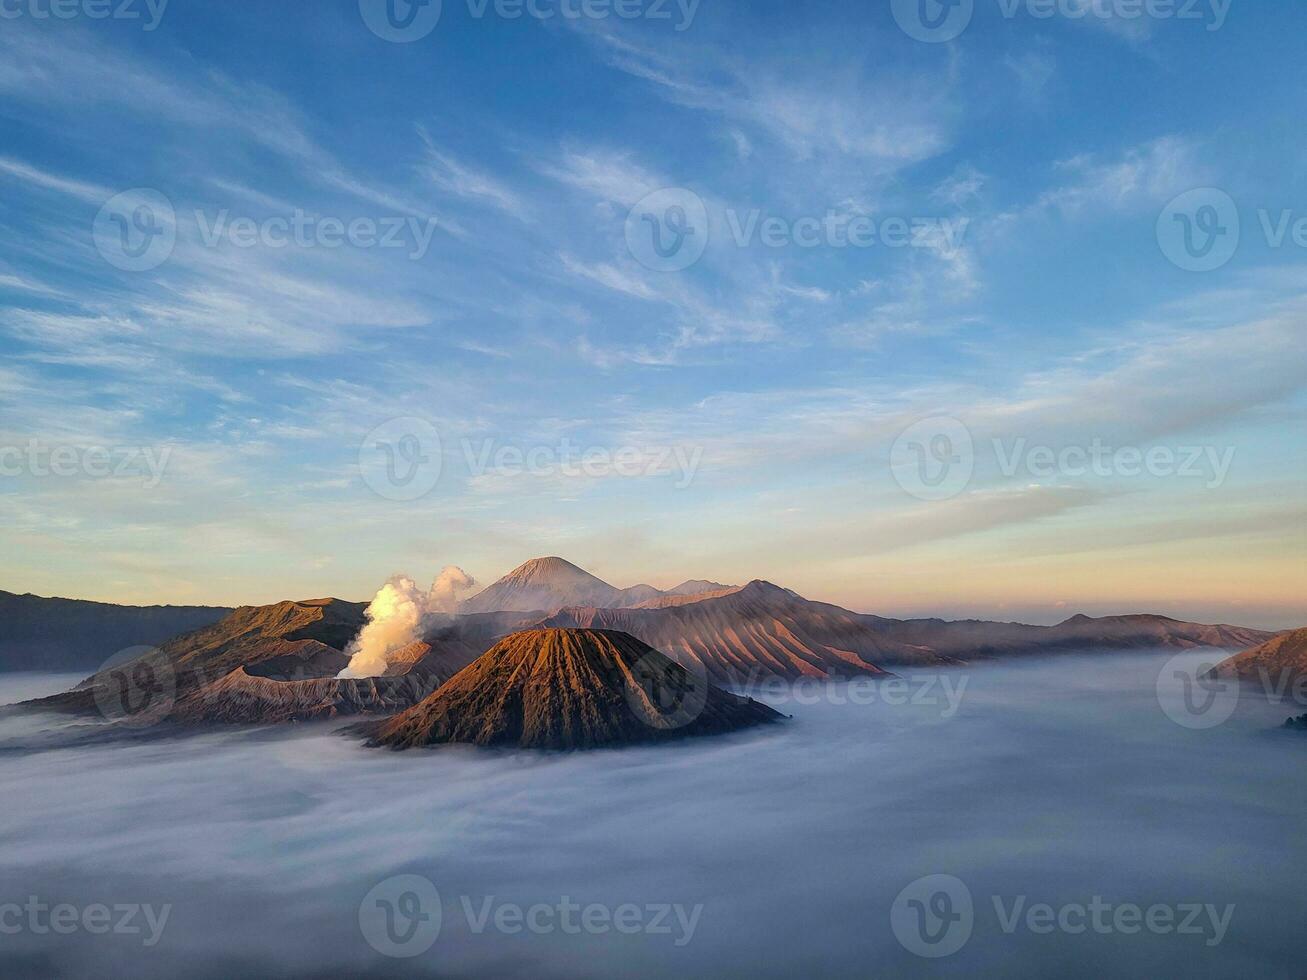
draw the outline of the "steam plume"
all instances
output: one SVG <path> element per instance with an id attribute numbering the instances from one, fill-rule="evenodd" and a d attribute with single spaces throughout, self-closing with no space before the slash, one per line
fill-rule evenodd
<path id="1" fill-rule="evenodd" d="M 384 675 L 393 652 L 422 639 L 424 634 L 442 619 L 455 614 L 460 597 L 477 583 L 472 577 L 456 566 L 447 566 L 436 578 L 429 591 L 423 593 L 412 578 L 401 574 L 389 579 L 377 593 L 366 611 L 367 623 L 345 652 L 351 656 L 350 664 L 337 676 L 343 678 L 366 678 Z"/>

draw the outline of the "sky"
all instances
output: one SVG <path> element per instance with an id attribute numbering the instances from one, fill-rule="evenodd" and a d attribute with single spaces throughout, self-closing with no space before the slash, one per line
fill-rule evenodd
<path id="1" fill-rule="evenodd" d="M 560 554 L 619 586 L 762 578 L 863 612 L 1055 622 L 1075 613 L 1147 612 L 1268 627 L 1307 625 L 1307 344 L 1307 190 L 1303 5 L 1148 0 L 873 0 L 869 3 L 673 0 L 328 1 L 252 5 L 184 0 L 3 0 L 0 34 L 0 589 L 120 602 L 245 604 L 329 595 L 362 600 L 399 570 L 422 580 L 455 563 L 486 583 L 530 557 Z"/>

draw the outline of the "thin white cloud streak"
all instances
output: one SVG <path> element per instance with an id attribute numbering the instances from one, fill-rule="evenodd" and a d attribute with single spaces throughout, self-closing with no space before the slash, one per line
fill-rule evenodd
<path id="1" fill-rule="evenodd" d="M 202 83 L 176 73 L 167 74 L 83 36 L 61 36 L 57 44 L 42 32 L 14 29 L 0 35 L 0 49 L 10 62 L 12 71 L 0 73 L 0 92 L 18 102 L 63 109 L 107 106 L 128 115 L 165 120 L 203 133 L 233 132 L 298 164 L 305 178 L 403 214 L 426 218 L 433 211 L 352 175 L 309 135 L 305 119 L 282 95 L 259 84 L 234 80 L 214 71 L 202 75 Z M 444 231 L 457 235 L 456 225 L 444 224 Z M 98 195 L 99 202 L 111 195 Z"/>
<path id="2" fill-rule="evenodd" d="M 756 60 L 746 67 L 729 52 L 714 48 L 688 52 L 683 45 L 675 49 L 644 47 L 610 31 L 592 30 L 585 32 L 604 52 L 611 67 L 649 82 L 654 91 L 676 105 L 720 114 L 726 124 L 727 136 L 748 127 L 782 144 L 799 160 L 842 154 L 888 170 L 935 155 L 947 146 L 947 94 L 937 75 L 928 80 L 907 75 L 859 78 L 855 72 L 823 72 L 810 65 L 808 73 L 794 70 L 793 64 L 771 66 Z"/>
<path id="3" fill-rule="evenodd" d="M 1122 334 L 1116 345 L 1065 358 L 1057 367 L 1022 371 L 1014 377 L 993 379 L 1001 395 L 955 383 L 906 390 L 900 385 L 850 389 L 835 387 L 726 394 L 702 401 L 685 410 L 635 413 L 622 420 L 625 441 L 704 446 L 702 478 L 759 468 L 791 468 L 842 460 L 880 447 L 884 452 L 903 429 L 924 416 L 949 415 L 962 419 L 980 445 L 992 439 L 1024 438 L 1031 444 L 1088 445 L 1095 436 L 1118 445 L 1142 445 L 1237 426 L 1248 413 L 1281 403 L 1307 388 L 1307 352 L 1299 341 L 1307 311 L 1307 296 L 1262 318 L 1215 329 L 1158 328 L 1142 340 L 1134 330 Z"/>
<path id="4" fill-rule="evenodd" d="M 1058 162 L 1053 169 L 1058 181 L 1026 207 L 1005 213 L 985 224 L 994 232 L 1008 231 L 1022 221 L 1038 219 L 1054 213 L 1066 219 L 1094 218 L 1106 211 L 1116 213 L 1138 211 L 1159 205 L 1175 195 L 1211 180 L 1211 172 L 1200 162 L 1196 146 L 1190 140 L 1177 136 L 1165 136 L 1130 148 L 1111 158 L 1101 155 L 1085 154 Z"/>
<path id="5" fill-rule="evenodd" d="M 10 158 L 0 158 L 0 172 L 30 185 L 74 197 L 84 202 L 100 205 L 112 195 L 112 191 L 97 185 L 64 177 L 21 161 Z"/>
<path id="6" fill-rule="evenodd" d="M 428 163 L 421 169 L 424 176 L 436 187 L 461 198 L 488 203 L 514 218 L 523 221 L 530 220 L 529 208 L 523 200 L 504 183 L 455 159 L 450 155 L 440 150 L 424 128 L 419 127 L 418 132 L 426 148 Z"/>

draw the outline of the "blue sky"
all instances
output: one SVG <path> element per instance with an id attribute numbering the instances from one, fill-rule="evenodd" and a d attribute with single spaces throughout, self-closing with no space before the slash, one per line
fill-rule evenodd
<path id="1" fill-rule="evenodd" d="M 395 570 L 423 577 L 455 562 L 485 581 L 532 555 L 563 554 L 619 585 L 762 577 L 864 611 L 1056 620 L 1073 612 L 1147 611 L 1279 627 L 1307 623 L 1303 323 L 1307 244 L 1293 223 L 1307 216 L 1301 50 L 1307 12 L 1297 4 L 1175 5 L 1172 15 L 1124 19 L 1129 1 L 1081 12 L 1084 4 L 975 0 L 965 31 L 938 44 L 914 39 L 900 25 L 911 4 L 627 2 L 633 18 L 563 17 L 561 0 L 536 6 L 560 16 L 512 18 L 449 0 L 426 36 L 398 44 L 369 29 L 358 1 L 258 5 L 176 0 L 138 19 L 44 16 L 49 0 L 9 0 L 0 33 L 0 416 L 0 588 L 121 601 L 256 602 L 329 593 L 362 599 Z M 1031 446 L 1059 454 L 1098 445 L 1175 454 L 1146 473 L 1026 465 Z M 694 262 L 667 270 L 638 238 L 688 204 Z M 941 424 L 966 472 L 940 494 L 913 481 L 914 443 L 929 463 Z M 134 269 L 122 251 L 144 201 L 163 216 L 171 248 Z M 1216 267 L 1190 272 L 1174 236 L 1209 215 L 1220 219 Z M 909 227 L 906 243 L 854 246 L 815 227 Z M 415 484 L 387 485 L 384 451 L 425 468 Z M 276 233 L 299 215 L 310 230 L 298 243 Z M 332 239 L 330 222 L 377 232 Z M 42 463 L 62 451 L 65 476 Z"/>

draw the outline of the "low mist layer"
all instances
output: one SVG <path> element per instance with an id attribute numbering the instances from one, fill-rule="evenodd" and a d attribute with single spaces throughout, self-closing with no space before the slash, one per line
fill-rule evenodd
<path id="1" fill-rule="evenodd" d="M 29 753 L 34 730 L 67 722 L 8 718 L 0 740 L 0 902 L 169 903 L 172 910 L 157 944 L 145 947 L 146 936 L 7 935 L 0 939 L 0 971 L 7 976 L 78 974 L 157 976 L 303 975 L 557 977 L 653 976 L 1286 975 L 1300 970 L 1302 825 L 1307 789 L 1297 777 L 1307 749 L 1303 736 L 1276 731 L 1289 709 L 1251 702 L 1220 727 L 1195 731 L 1175 723 L 1158 704 L 1155 682 L 1169 654 L 1053 658 L 953 672 L 909 674 L 892 685 L 808 687 L 772 703 L 794 719 L 777 728 L 666 747 L 566 755 L 451 749 L 395 754 L 367 749 L 324 726 L 208 734 L 179 740 L 90 745 Z M 1032 932 L 1023 923 L 1009 934 L 995 905 L 1090 903 L 1096 896 L 1111 903 L 1234 906 L 1225 931 L 1190 934 Z M 948 959 L 924 960 L 903 948 L 891 926 L 891 910 L 906 885 L 939 873 L 964 881 L 976 903 L 974 929 L 963 947 Z M 438 889 L 443 913 L 439 935 L 426 953 L 408 960 L 383 957 L 360 933 L 360 904 L 380 883 L 399 874 L 422 875 Z M 667 907 L 667 932 L 507 931 L 494 925 L 500 909 L 561 904 L 607 906 Z"/>

